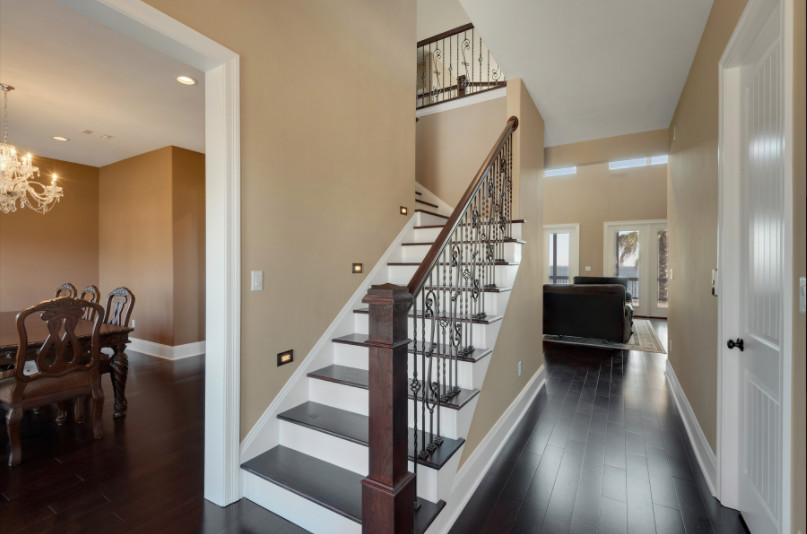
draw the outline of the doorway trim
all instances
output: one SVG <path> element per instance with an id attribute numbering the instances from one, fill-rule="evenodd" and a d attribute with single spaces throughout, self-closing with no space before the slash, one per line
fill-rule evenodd
<path id="1" fill-rule="evenodd" d="M 204 450 L 204 497 L 220 507 L 241 499 L 239 444 L 240 434 L 240 215 L 240 98 L 239 55 L 140 0 L 55 0 L 67 7 L 205 73 L 206 230 L 205 425 Z"/>
<path id="2" fill-rule="evenodd" d="M 790 532 L 791 510 L 791 444 L 792 388 L 790 373 L 792 366 L 792 303 L 790 297 L 793 293 L 793 207 L 791 202 L 793 186 L 793 67 L 794 42 L 792 22 L 794 14 L 793 0 L 749 0 L 719 62 L 718 215 L 718 318 L 717 451 L 717 473 L 716 496 L 726 507 L 739 508 L 739 458 L 738 435 L 740 427 L 739 412 L 736 400 L 739 394 L 739 362 L 723 342 L 740 328 L 739 295 L 733 290 L 739 286 L 741 190 L 738 178 L 742 166 L 740 124 L 741 94 L 740 63 L 774 8 L 780 4 L 780 32 L 783 54 L 784 132 L 784 230 L 783 239 L 784 259 L 782 317 L 782 368 L 780 377 L 782 382 L 782 467 L 781 508 L 779 512 L 779 532 Z"/>

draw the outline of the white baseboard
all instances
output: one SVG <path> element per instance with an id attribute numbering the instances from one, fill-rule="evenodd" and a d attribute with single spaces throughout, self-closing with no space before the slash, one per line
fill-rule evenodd
<path id="1" fill-rule="evenodd" d="M 508 441 L 529 407 L 545 384 L 547 377 L 546 365 L 542 365 L 492 428 L 459 470 L 454 480 L 450 494 L 446 500 L 446 506 L 428 530 L 427 534 L 444 534 L 449 531 Z"/>
<path id="2" fill-rule="evenodd" d="M 205 353 L 205 341 L 196 342 L 175 346 L 170 346 L 136 338 L 130 338 L 131 342 L 128 347 L 133 351 L 160 358 L 171 360 L 177 360 L 200 355 Z"/>
<path id="3" fill-rule="evenodd" d="M 666 376 L 669 383 L 671 393 L 681 415 L 689 440 L 712 496 L 717 497 L 716 488 L 717 475 L 716 468 L 716 456 L 704 434 L 695 414 L 668 359 L 666 363 Z"/>

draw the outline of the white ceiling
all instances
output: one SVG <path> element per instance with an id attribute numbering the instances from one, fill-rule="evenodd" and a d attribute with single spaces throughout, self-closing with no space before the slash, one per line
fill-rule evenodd
<path id="1" fill-rule="evenodd" d="M 204 152 L 204 78 L 202 73 L 50 0 L 0 0 L 0 80 L 17 88 L 9 94 L 9 141 L 20 150 L 52 158 L 95 166 L 101 166 L 169 145 Z M 197 86 L 182 86 L 174 80 L 182 73 L 201 81 Z M 66 136 L 71 140 L 65 143 L 52 140 L 52 136 Z M 82 130 L 93 130 L 93 135 L 82 134 Z M 103 134 L 112 135 L 110 139 L 101 139 Z"/>
<path id="2" fill-rule="evenodd" d="M 521 77 L 546 122 L 545 145 L 550 146 L 652 130 L 668 127 L 687 76 L 712 5 L 712 0 L 497 0 L 459 0 L 508 78 Z"/>

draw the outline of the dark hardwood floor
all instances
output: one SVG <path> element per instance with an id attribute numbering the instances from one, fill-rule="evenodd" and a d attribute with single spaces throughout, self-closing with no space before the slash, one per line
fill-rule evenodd
<path id="1" fill-rule="evenodd" d="M 195 357 L 173 362 L 152 358 L 129 351 L 130 367 L 127 395 L 129 407 L 126 420 L 112 420 L 112 392 L 108 374 L 102 378 L 105 395 L 104 418 L 104 439 L 94 442 L 89 424 L 76 424 L 71 420 L 59 428 L 51 412 L 25 415 L 23 433 L 23 464 L 15 468 L 7 467 L 8 439 L 5 428 L 5 412 L 0 411 L 0 524 L 2 534 L 29 533 L 190 533 L 242 533 L 293 534 L 305 531 L 245 499 L 224 509 L 203 500 L 203 427 L 204 357 Z"/>
<path id="2" fill-rule="evenodd" d="M 664 372 L 667 355 L 547 343 L 543 344 L 548 374 L 547 382 L 451 530 L 451 534 L 478 533 L 687 533 L 747 533 L 737 511 L 723 507 L 712 497 L 698 467 L 679 414 L 669 392 Z M 652 320 L 661 340 L 666 348 L 666 320 Z"/>
<path id="3" fill-rule="evenodd" d="M 720 506 L 707 492 L 664 378 L 665 355 L 588 348 L 547 343 L 544 348 L 550 378 L 453 528 L 451 533 L 548 533 L 703 532 L 744 533 L 736 512 Z M 130 352 L 129 411 L 125 421 L 112 420 L 110 377 L 105 376 L 104 440 L 93 441 L 90 427 L 69 421 L 62 427 L 55 426 L 52 413 L 25 415 L 23 435 L 23 465 L 12 469 L 6 466 L 8 442 L 4 424 L 0 425 L 0 526 L 2 534 L 29 533 L 244 533 L 291 534 L 305 531 L 245 499 L 224 509 L 202 499 L 204 358 L 198 357 L 171 362 Z M 654 321 L 662 341 L 666 343 L 666 321 Z"/>

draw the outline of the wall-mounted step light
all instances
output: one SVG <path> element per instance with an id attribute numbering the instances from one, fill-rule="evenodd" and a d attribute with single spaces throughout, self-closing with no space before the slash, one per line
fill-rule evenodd
<path id="1" fill-rule="evenodd" d="M 362 273 L 363 271 L 363 264 L 361 263 L 353 263 L 352 266 L 352 272 L 355 273 Z"/>
<path id="2" fill-rule="evenodd" d="M 408 213 L 408 208 L 405 206 L 400 206 L 400 214 L 405 215 L 409 214 Z"/>
<path id="3" fill-rule="evenodd" d="M 293 362 L 293 350 L 288 350 L 277 354 L 277 366 L 284 365 Z"/>

